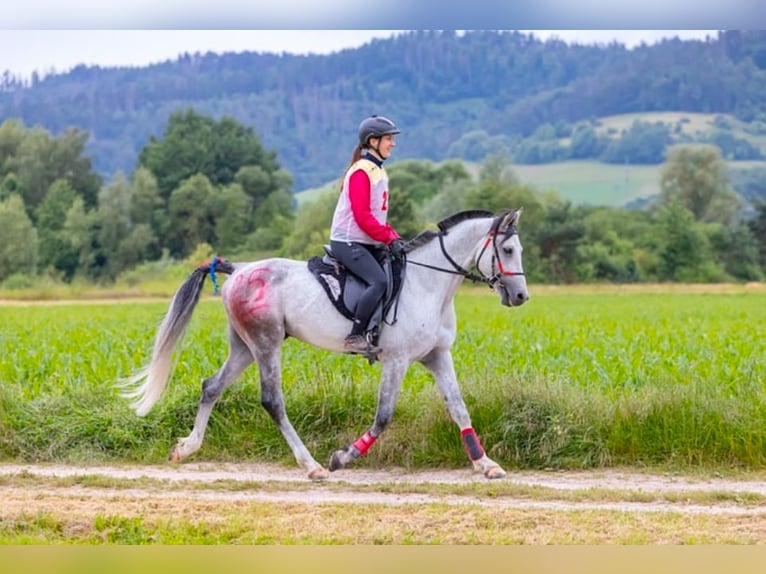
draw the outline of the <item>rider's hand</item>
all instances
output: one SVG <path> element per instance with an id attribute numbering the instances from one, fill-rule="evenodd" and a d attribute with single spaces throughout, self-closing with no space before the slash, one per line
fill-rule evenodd
<path id="1" fill-rule="evenodd" d="M 403 256 L 406 246 L 406 242 L 399 238 L 392 241 L 389 245 L 389 249 L 391 254 L 394 258 L 399 259 Z"/>

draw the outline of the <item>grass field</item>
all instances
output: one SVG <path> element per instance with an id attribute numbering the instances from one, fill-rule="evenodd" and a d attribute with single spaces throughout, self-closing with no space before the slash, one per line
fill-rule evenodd
<path id="1" fill-rule="evenodd" d="M 492 457 L 514 468 L 587 468 L 624 465 L 676 468 L 762 468 L 766 466 L 766 290 L 756 287 L 732 286 L 718 289 L 635 290 L 612 287 L 576 290 L 532 289 L 533 300 L 521 309 L 507 310 L 486 290 L 465 289 L 456 300 L 460 328 L 454 351 L 456 367 L 474 423 Z M 163 461 L 172 443 L 191 429 L 201 381 L 216 370 L 226 356 L 225 320 L 220 301 L 207 298 L 198 307 L 167 394 L 146 418 L 136 418 L 111 384 L 144 364 L 167 302 L 92 303 L 0 307 L 4 323 L 0 343 L 0 459 L 44 461 Z M 379 368 L 354 357 L 330 354 L 288 339 L 284 352 L 284 379 L 288 412 L 308 447 L 321 461 L 333 450 L 352 441 L 373 421 Z M 360 464 L 378 466 L 394 464 L 407 467 L 463 467 L 466 459 L 456 430 L 426 370 L 414 365 L 408 374 L 392 426 Z M 295 463 L 281 436 L 260 405 L 257 372 L 253 367 L 217 404 L 200 457 L 205 460 L 259 460 Z"/>
<path id="2" fill-rule="evenodd" d="M 646 198 L 659 193 L 660 189 L 659 166 L 625 166 L 588 161 L 586 162 L 567 162 L 538 165 L 514 165 L 513 168 L 523 183 L 531 185 L 540 190 L 554 190 L 574 204 L 611 206 L 616 208 L 636 199 Z"/>

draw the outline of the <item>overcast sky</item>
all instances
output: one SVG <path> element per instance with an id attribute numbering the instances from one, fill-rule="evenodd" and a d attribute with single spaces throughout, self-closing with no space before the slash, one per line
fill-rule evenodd
<path id="1" fill-rule="evenodd" d="M 142 66 L 175 58 L 183 52 L 231 52 L 254 51 L 262 52 L 317 53 L 324 54 L 350 47 L 357 47 L 375 38 L 386 38 L 401 32 L 396 30 L 0 30 L 0 73 L 6 71 L 28 78 L 34 70 L 43 75 L 52 71 L 65 72 L 79 64 L 107 66 Z M 716 35 L 716 30 L 540 30 L 530 31 L 541 38 L 556 36 L 566 41 L 578 41 L 582 43 L 606 43 L 615 40 L 631 48 L 641 42 L 652 43 L 664 37 L 697 38 Z"/>

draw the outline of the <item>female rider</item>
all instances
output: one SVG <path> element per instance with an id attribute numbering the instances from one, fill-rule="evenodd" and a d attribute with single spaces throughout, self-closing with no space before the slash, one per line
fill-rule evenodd
<path id="1" fill-rule="evenodd" d="M 387 284 L 386 274 L 379 262 L 389 253 L 397 257 L 401 254 L 405 242 L 387 221 L 389 201 L 388 177 L 382 163 L 389 158 L 395 145 L 394 138 L 400 131 L 392 121 L 386 117 L 374 115 L 363 120 L 358 128 L 358 143 L 353 152 L 350 164 L 346 170 L 341 190 L 332 221 L 330 237 L 332 252 L 342 264 L 366 283 L 366 287 L 358 302 L 351 330 L 345 341 L 345 352 L 366 354 L 377 353 L 379 349 L 371 345 L 365 336 L 369 321 L 385 291 Z"/>

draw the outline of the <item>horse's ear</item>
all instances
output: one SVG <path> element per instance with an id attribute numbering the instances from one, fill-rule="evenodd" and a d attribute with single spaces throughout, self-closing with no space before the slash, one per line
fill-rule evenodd
<path id="1" fill-rule="evenodd" d="M 513 225 L 517 224 L 523 210 L 523 207 L 515 210 L 508 212 L 503 219 L 500 226 L 501 229 L 508 229 Z"/>

